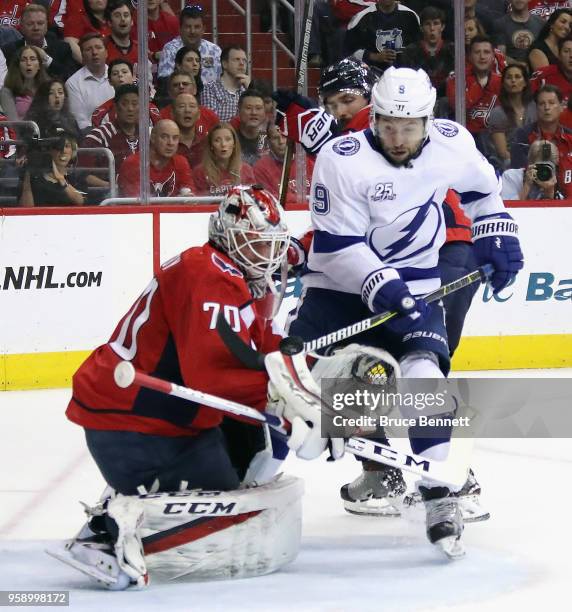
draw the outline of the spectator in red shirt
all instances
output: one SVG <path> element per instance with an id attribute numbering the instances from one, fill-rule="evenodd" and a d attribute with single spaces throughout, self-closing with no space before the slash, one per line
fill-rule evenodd
<path id="1" fill-rule="evenodd" d="M 173 120 L 161 120 L 153 127 L 150 138 L 150 148 L 149 152 L 150 166 L 150 192 L 152 197 L 165 197 L 190 196 L 196 191 L 190 167 L 187 160 L 182 156 L 177 154 L 179 139 L 179 128 Z M 138 197 L 140 188 L 140 157 L 138 153 L 125 160 L 119 173 L 118 182 L 120 195 L 124 197 Z"/>
<path id="2" fill-rule="evenodd" d="M 201 107 L 198 103 L 196 96 L 188 93 L 182 93 L 177 96 L 170 107 L 172 111 L 172 118 L 178 125 L 180 132 L 180 136 L 178 153 L 186 157 L 192 168 L 198 167 L 202 160 L 208 131 L 220 122 L 217 116 L 208 109 Z"/>
<path id="3" fill-rule="evenodd" d="M 105 12 L 105 18 L 110 28 L 110 33 L 105 40 L 108 53 L 108 62 L 118 58 L 122 58 L 130 61 L 134 68 L 134 74 L 137 75 L 138 45 L 136 39 L 136 32 L 133 31 L 133 20 L 130 0 L 109 0 Z"/>
<path id="4" fill-rule="evenodd" d="M 485 30 L 480 22 L 475 16 L 465 18 L 465 34 L 466 60 L 466 69 L 469 69 L 469 62 L 468 57 L 470 53 L 470 48 L 472 40 L 478 36 L 483 37 L 487 37 L 490 35 Z M 494 48 L 493 51 L 494 55 L 493 70 L 496 74 L 501 74 L 507 64 L 505 55 L 498 49 Z"/>
<path id="5" fill-rule="evenodd" d="M 161 4 L 161 0 L 147 0 L 148 18 L 149 50 L 153 63 L 158 64 L 162 50 L 165 44 L 179 35 L 179 21 L 175 16 L 162 9 Z"/>
<path id="6" fill-rule="evenodd" d="M 108 64 L 108 80 L 115 90 L 122 85 L 134 83 L 133 66 L 129 61 L 121 58 L 117 58 Z M 114 98 L 110 98 L 95 109 L 91 119 L 93 127 L 98 127 L 104 123 L 116 121 L 116 116 Z M 159 110 L 155 104 L 151 102 L 149 105 L 150 119 L 151 126 L 155 124 L 161 118 Z"/>
<path id="7" fill-rule="evenodd" d="M 485 37 L 478 36 L 472 39 L 469 50 L 469 69 L 466 75 L 466 127 L 475 136 L 486 130 L 490 113 L 497 104 L 501 86 L 501 77 L 492 70 L 495 58 L 492 41 Z M 455 102 L 455 75 L 451 74 L 447 81 L 447 95 L 450 108 L 454 108 Z M 480 139 L 476 139 L 478 146 Z"/>
<path id="8" fill-rule="evenodd" d="M 208 134 L 207 145 L 204 151 L 203 162 L 193 173 L 198 195 L 225 195 L 232 186 L 243 184 L 252 184 L 256 181 L 251 166 L 242 162 L 240 144 L 235 130 L 230 124 L 224 122 L 212 127 Z"/>
<path id="9" fill-rule="evenodd" d="M 534 93 L 542 86 L 548 84 L 556 86 L 559 88 L 563 96 L 563 101 L 566 105 L 572 92 L 572 39 L 566 39 L 559 42 L 559 59 L 558 64 L 552 64 L 541 68 L 531 76 L 531 86 Z"/>
<path id="10" fill-rule="evenodd" d="M 197 89 L 193 80 L 187 72 L 180 70 L 173 73 L 169 80 L 169 104 L 160 110 L 160 115 L 162 119 L 174 119 L 173 112 L 173 101 L 182 93 L 187 93 L 193 95 L 197 100 L 200 100 L 196 91 Z M 221 121 L 216 113 L 209 108 L 199 104 L 199 108 L 202 124 L 206 131 Z"/>
<path id="11" fill-rule="evenodd" d="M 111 149 L 115 160 L 115 173 L 119 172 L 126 158 L 138 151 L 139 142 L 138 127 L 139 103 L 139 95 L 137 86 L 133 84 L 126 84 L 118 87 L 115 93 L 114 102 L 116 117 L 115 122 L 107 122 L 96 128 L 92 128 L 83 140 L 82 147 L 101 148 Z M 91 187 L 108 187 L 110 182 L 99 175 L 90 174 L 86 176 L 86 184 Z M 95 159 L 90 155 L 88 165 L 84 159 L 82 165 L 101 166 L 101 162 Z"/>
<path id="12" fill-rule="evenodd" d="M 82 65 L 82 54 L 79 45 L 80 39 L 86 34 L 92 32 L 99 32 L 103 37 L 107 36 L 111 33 L 109 25 L 105 18 L 105 11 L 107 6 L 108 0 L 83 0 L 83 7 L 67 11 L 63 19 L 64 27 L 64 40 L 70 45 L 74 59 Z"/>

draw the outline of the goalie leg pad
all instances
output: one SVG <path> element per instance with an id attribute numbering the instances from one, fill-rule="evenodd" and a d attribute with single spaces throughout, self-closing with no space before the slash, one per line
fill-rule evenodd
<path id="1" fill-rule="evenodd" d="M 154 579 L 172 580 L 184 577 L 188 580 L 241 578 L 262 575 L 275 571 L 295 558 L 298 553 L 301 535 L 301 500 L 303 492 L 303 480 L 289 476 L 281 476 L 262 486 L 226 492 L 216 491 L 184 491 L 176 493 L 162 493 L 140 496 L 145 509 L 145 518 L 141 531 L 147 566 Z"/>

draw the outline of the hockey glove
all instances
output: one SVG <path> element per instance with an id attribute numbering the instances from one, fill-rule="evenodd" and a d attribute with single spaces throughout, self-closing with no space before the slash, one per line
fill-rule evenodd
<path id="1" fill-rule="evenodd" d="M 371 274 L 366 279 L 362 287 L 362 299 L 372 312 L 377 314 L 387 311 L 394 311 L 400 314 L 384 323 L 391 332 L 398 334 L 404 334 L 418 329 L 423 323 L 429 313 L 429 307 L 423 298 L 414 298 L 397 270 L 388 266 Z"/>
<path id="2" fill-rule="evenodd" d="M 508 285 L 516 276 L 519 270 L 523 268 L 523 256 L 518 238 L 518 226 L 508 213 L 498 213 L 480 217 L 475 220 L 472 226 L 472 233 L 475 254 L 480 265 L 487 263 L 492 264 L 495 270 L 490 282 L 493 288 L 493 293 L 496 294 Z"/>
<path id="3" fill-rule="evenodd" d="M 268 387 L 269 401 L 267 412 L 282 417 L 291 423 L 291 434 L 288 440 L 288 445 L 290 449 L 295 451 L 298 457 L 304 459 L 314 459 L 321 455 L 330 443 L 332 457 L 337 460 L 344 455 L 344 440 L 324 438 L 321 434 L 321 412 L 320 389 L 309 372 L 304 355 L 299 354 L 289 357 L 277 351 L 266 355 L 265 360 L 266 368 L 270 379 Z"/>
<path id="4" fill-rule="evenodd" d="M 306 262 L 307 257 L 306 252 L 302 243 L 296 237 L 290 236 L 290 242 L 289 247 L 287 251 L 287 259 L 288 265 L 295 270 L 300 269 Z"/>
<path id="5" fill-rule="evenodd" d="M 316 107 L 311 100 L 289 90 L 277 90 L 272 97 L 277 103 L 277 118 L 276 122 L 285 136 L 297 143 L 301 143 L 308 154 L 317 154 L 324 143 L 335 136 L 335 119 L 323 109 Z"/>

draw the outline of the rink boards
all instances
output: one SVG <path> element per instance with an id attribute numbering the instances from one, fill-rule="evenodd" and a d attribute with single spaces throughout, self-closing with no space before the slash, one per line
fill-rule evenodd
<path id="1" fill-rule="evenodd" d="M 91 350 L 108 339 L 118 321 L 145 287 L 160 264 L 190 246 L 202 244 L 207 234 L 209 206 L 181 207 L 140 207 L 40 210 L 4 209 L 0 232 L 0 302 L 2 309 L 0 328 L 0 389 L 19 389 L 68 386 L 73 372 Z M 540 207 L 525 205 L 511 211 L 518 221 L 526 265 L 514 284 L 495 297 L 488 288 L 480 287 L 471 308 L 461 344 L 454 360 L 454 369 L 461 370 L 572 367 L 572 270 L 571 266 L 572 206 Z M 309 212 L 287 211 L 287 221 L 295 236 L 309 227 Z M 300 292 L 300 282 L 289 282 L 280 317 L 292 309 Z"/>

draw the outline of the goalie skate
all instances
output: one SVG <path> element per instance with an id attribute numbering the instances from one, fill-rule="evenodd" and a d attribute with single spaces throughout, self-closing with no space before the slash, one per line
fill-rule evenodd
<path id="1" fill-rule="evenodd" d="M 481 504 L 480 496 L 481 494 L 481 488 L 472 470 L 469 470 L 469 475 L 465 484 L 459 492 L 449 494 L 452 497 L 456 497 L 458 500 L 464 523 L 471 523 L 485 521 L 490 518 L 490 514 Z M 403 507 L 403 512 L 411 520 L 415 521 L 415 514 L 420 514 L 423 508 L 421 495 L 415 492 L 405 496 L 402 501 Z"/>
<path id="2" fill-rule="evenodd" d="M 353 514 L 392 517 L 400 516 L 400 506 L 406 487 L 401 471 L 396 468 L 377 463 L 364 461 L 362 473 L 353 481 L 343 486 L 339 492 L 344 502 L 344 507 L 346 511 Z"/>
<path id="3" fill-rule="evenodd" d="M 448 558 L 454 560 L 465 556 L 465 550 L 460 540 L 463 530 L 463 521 L 458 499 L 449 495 L 449 490 L 444 487 L 435 487 L 430 489 L 420 486 L 420 491 L 424 503 L 426 515 L 426 531 L 429 541 L 442 551 Z"/>
<path id="4" fill-rule="evenodd" d="M 57 547 L 46 550 L 47 554 L 84 574 L 110 590 L 124 590 L 133 583 L 128 575 L 120 569 L 114 553 L 113 546 L 103 535 L 94 533 L 86 524 L 75 538 Z"/>

